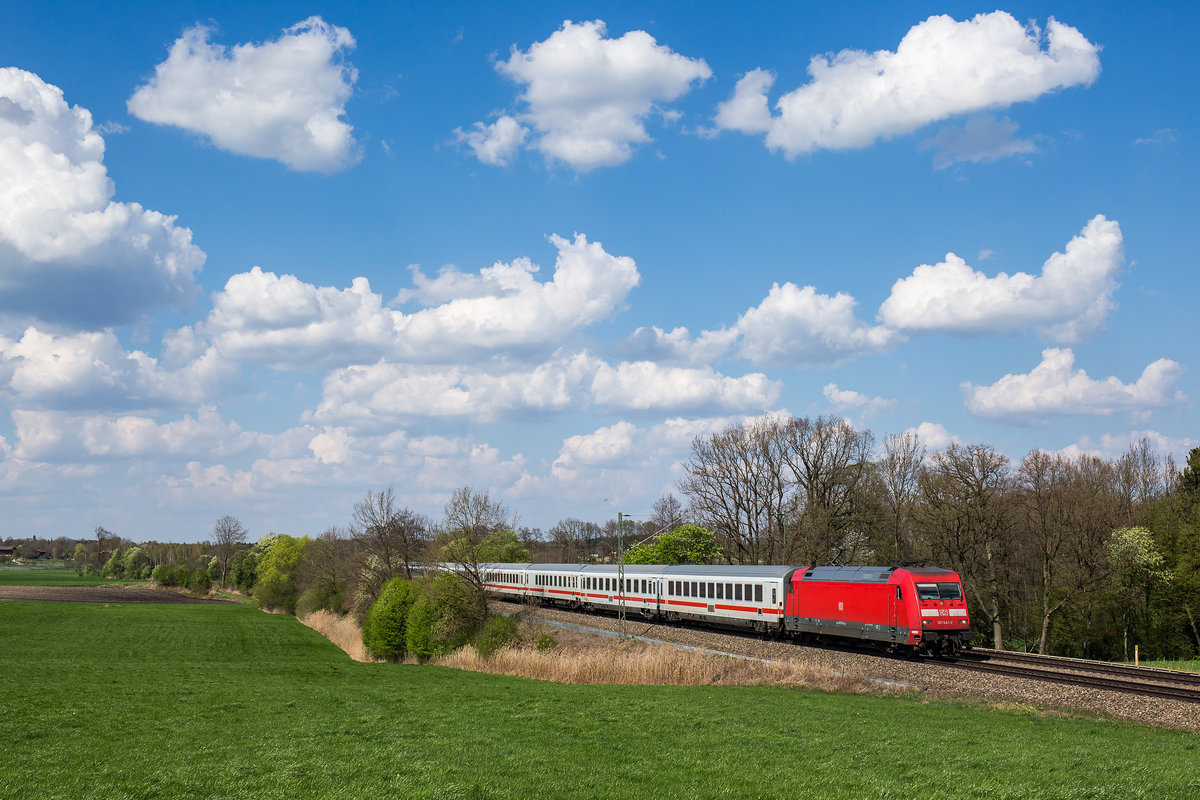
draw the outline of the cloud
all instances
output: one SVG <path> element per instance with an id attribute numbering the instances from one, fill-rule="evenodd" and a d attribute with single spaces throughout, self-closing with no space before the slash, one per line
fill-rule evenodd
<path id="1" fill-rule="evenodd" d="M 1109 459 L 1116 459 L 1128 452 L 1130 446 L 1138 443 L 1145 438 L 1154 450 L 1162 455 L 1171 454 L 1179 464 L 1186 461 L 1187 454 L 1194 448 L 1200 445 L 1200 441 L 1188 437 L 1174 438 L 1154 430 L 1132 430 L 1125 434 L 1103 433 L 1098 441 L 1089 436 L 1082 437 L 1075 443 L 1061 449 L 1063 455 L 1073 458 L 1083 455 L 1091 455 Z"/>
<path id="2" fill-rule="evenodd" d="M 732 328 L 712 331 L 702 331 L 694 340 L 686 327 L 678 327 L 667 333 L 656 326 L 639 328 L 616 346 L 616 352 L 623 357 L 633 360 L 640 360 L 696 366 L 715 361 L 727 353 L 737 339 L 738 332 Z"/>
<path id="3" fill-rule="evenodd" d="M 1135 382 L 1126 385 L 1114 376 L 1094 381 L 1083 369 L 1074 369 L 1074 354 L 1071 349 L 1049 348 L 1042 351 L 1042 362 L 1028 374 L 1008 374 L 990 386 L 976 386 L 968 382 L 962 384 L 966 407 L 977 416 L 997 418 L 1022 418 L 1033 423 L 1055 415 L 1108 415 L 1122 410 L 1138 414 L 1148 410 L 1182 402 L 1186 399 L 1182 393 L 1173 390 L 1182 369 L 1178 363 L 1168 359 L 1160 359 L 1147 366 Z"/>
<path id="4" fill-rule="evenodd" d="M 922 446 L 931 451 L 940 450 L 955 442 L 959 442 L 959 437 L 951 434 L 941 423 L 921 422 L 918 426 L 906 429 L 904 433 L 915 435 Z"/>
<path id="5" fill-rule="evenodd" d="M 240 44 L 230 48 L 208 43 L 212 29 L 199 24 L 190 28 L 171 46 L 167 60 L 155 66 L 155 75 L 132 95 L 127 104 L 130 113 L 148 122 L 176 126 L 208 137 L 217 147 L 242 155 L 276 159 L 297 170 L 330 173 L 349 167 L 361 157 L 350 126 L 342 119 L 358 73 L 343 60 L 344 53 L 356 46 L 348 29 L 328 24 L 316 15 L 285 29 L 280 38 L 260 44 Z"/>
<path id="6" fill-rule="evenodd" d="M 315 286 L 292 276 L 255 269 L 232 276 L 213 298 L 214 307 L 206 321 L 177 337 L 209 337 L 224 357 L 286 369 L 308 369 L 316 365 L 337 366 L 386 358 L 428 363 L 456 363 L 498 354 L 517 355 L 555 350 L 568 334 L 611 316 L 641 279 L 633 258 L 607 254 L 601 245 L 578 233 L 572 241 L 553 235 L 548 240 L 558 250 L 553 278 L 543 283 L 534 279 L 539 267 L 527 258 L 498 262 L 474 275 L 447 266 L 433 279 L 414 269 L 415 290 L 400 293 L 398 301 L 422 300 L 432 305 L 408 314 L 384 306 L 382 297 L 372 291 L 366 277 L 355 278 L 348 289 Z"/>
<path id="7" fill-rule="evenodd" d="M 815 150 L 861 148 L 883 139 L 907 133 L 941 119 L 1033 100 L 1050 91 L 1077 85 L 1090 85 L 1100 73 L 1098 49 L 1075 29 L 1050 18 L 1044 33 L 1035 26 L 1024 27 L 1008 13 L 998 11 L 958 22 L 947 16 L 933 16 L 910 29 L 893 52 L 844 50 L 832 56 L 813 56 L 809 65 L 810 82 L 784 95 L 776 102 L 777 116 L 767 112 L 767 94 L 775 76 L 758 68 L 741 77 L 731 98 L 717 107 L 716 125 L 750 134 L 765 133 L 767 146 L 790 159 Z"/>
<path id="8" fill-rule="evenodd" d="M 1064 253 L 1056 252 L 1044 262 L 1040 277 L 1021 272 L 990 277 L 968 266 L 961 258 L 950 252 L 941 264 L 917 266 L 912 275 L 897 281 L 879 311 L 880 322 L 908 333 L 999 334 L 1034 327 L 1043 338 L 1065 343 L 1079 342 L 1102 331 L 1108 311 L 1115 307 L 1111 296 L 1119 285 L 1116 279 L 1124 260 L 1122 236 L 1118 223 L 1098 214 L 1067 245 Z"/>
<path id="9" fill-rule="evenodd" d="M 237 370 L 222 359 L 210 347 L 177 369 L 165 369 L 153 358 L 140 350 L 126 351 L 111 331 L 58 336 L 29 327 L 18 341 L 0 337 L 0 386 L 10 405 L 21 408 L 80 409 L 176 408 L 210 400 L 236 381 Z"/>
<path id="10" fill-rule="evenodd" d="M 651 141 L 644 124 L 652 113 L 691 90 L 692 86 L 711 77 L 711 70 L 703 60 L 687 58 L 658 43 L 646 31 L 631 31 L 616 39 L 607 38 L 603 21 L 576 23 L 569 21 L 544 41 L 536 42 L 524 51 L 514 47 L 509 58 L 495 64 L 497 71 L 525 88 L 518 98 L 525 110 L 512 115 L 504 115 L 491 125 L 476 123 L 470 131 L 455 130 L 458 140 L 469 145 L 483 163 L 508 164 L 529 133 L 533 133 L 529 146 L 579 172 L 624 163 L 632 157 L 636 145 Z"/>
<path id="11" fill-rule="evenodd" d="M 804 367 L 837 365 L 854 358 L 887 351 L 901 339 L 897 332 L 884 326 L 871 326 L 854 318 L 855 299 L 848 294 L 824 295 L 811 286 L 800 287 L 788 282 L 781 285 L 776 283 L 758 305 L 745 311 L 732 326 L 700 332 L 694 339 L 687 328 L 680 327 L 668 332 L 656 327 L 641 327 L 615 347 L 618 353 L 632 359 L 697 366 L 716 360 L 729 353 L 763 367 Z"/>
<path id="12" fill-rule="evenodd" d="M 111 202 L 115 189 L 103 163 L 105 144 L 86 109 L 67 106 L 61 90 L 16 67 L 0 70 L 0 225 L 0 312 L 25 322 L 40 321 L 77 329 L 95 329 L 138 322 L 163 305 L 185 308 L 196 292 L 194 276 L 204 264 L 205 254 L 192 244 L 191 230 L 175 226 L 176 218 L 143 208 L 140 204 Z"/>
<path id="13" fill-rule="evenodd" d="M 782 285 L 774 284 L 766 297 L 757 307 L 749 309 L 740 316 L 735 326 L 740 336 L 738 355 L 756 365 L 802 367 L 820 365 L 835 365 L 858 356 L 886 351 L 900 339 L 897 333 L 883 326 L 869 326 L 854 317 L 856 302 L 852 296 L 840 292 L 833 296 L 818 293 L 813 286 L 798 287 L 789 282 Z"/>
<path id="14" fill-rule="evenodd" d="M 762 373 L 753 373 L 736 378 L 719 374 L 710 367 L 696 368 L 666 367 L 645 361 L 619 364 L 615 367 L 605 364 L 598 369 L 591 386 L 593 400 L 610 410 L 663 411 L 762 411 L 774 404 L 782 390 L 779 383 L 768 379 Z"/>
<path id="15" fill-rule="evenodd" d="M 857 411 L 865 417 L 873 416 L 879 413 L 891 411 L 897 407 L 897 400 L 880 397 L 871 397 L 855 391 L 841 389 L 834 383 L 829 383 L 823 389 L 823 394 L 837 411 L 852 410 Z"/>
<path id="16" fill-rule="evenodd" d="M 494 123 L 487 125 L 481 122 L 476 122 L 469 131 L 463 131 L 461 127 L 454 130 L 456 141 L 469 146 L 478 160 L 482 163 L 494 166 L 507 166 L 513 161 L 527 137 L 529 131 L 513 117 L 503 114 Z"/>
<path id="17" fill-rule="evenodd" d="M 944 169 L 956 163 L 965 162 L 973 163 L 993 161 L 1012 156 L 1037 152 L 1037 147 L 1032 139 L 1018 139 L 1015 135 L 1019 125 L 1006 117 L 1000 118 L 984 113 L 977 113 L 968 117 L 963 126 L 948 125 L 940 129 L 936 135 L 922 143 L 921 150 L 934 149 L 934 169 Z"/>
<path id="18" fill-rule="evenodd" d="M 1148 145 L 1157 146 L 1172 145 L 1178 143 L 1179 133 L 1178 129 L 1168 128 L 1164 128 L 1156 131 L 1152 136 L 1146 137 L 1139 137 L 1132 142 L 1136 146 L 1144 146 Z"/>
<path id="19" fill-rule="evenodd" d="M 585 353 L 564 354 L 531 368 L 483 368 L 422 366 L 384 362 L 334 370 L 324 380 L 322 400 L 311 419 L 324 424 L 356 425 L 365 428 L 406 421 L 468 418 L 482 423 L 603 406 L 607 411 L 688 411 L 719 410 L 758 411 L 775 402 L 781 386 L 758 373 L 735 378 L 719 374 L 708 367 L 695 369 L 664 367 L 648 362 L 609 364 Z"/>
<path id="20" fill-rule="evenodd" d="M 241 451 L 251 444 L 254 436 L 243 434 L 237 423 L 223 420 L 213 406 L 201 406 L 195 414 L 161 425 L 148 416 L 78 414 L 56 411 L 14 410 L 12 417 L 18 440 L 14 455 L 24 460 L 61 462 L 92 459 L 145 459 L 224 458 Z"/>
<path id="21" fill-rule="evenodd" d="M 643 484 L 649 480 L 660 480 L 663 474 L 670 472 L 670 464 L 685 458 L 694 439 L 725 427 L 733 420 L 729 417 L 713 417 L 695 418 L 671 417 L 658 424 L 641 427 L 627 421 L 620 421 L 588 433 L 570 436 L 564 439 L 558 455 L 551 467 L 551 478 L 562 488 L 576 491 L 591 486 L 598 480 L 604 480 L 596 489 L 601 490 L 610 485 L 613 471 L 621 470 L 632 471 Z"/>

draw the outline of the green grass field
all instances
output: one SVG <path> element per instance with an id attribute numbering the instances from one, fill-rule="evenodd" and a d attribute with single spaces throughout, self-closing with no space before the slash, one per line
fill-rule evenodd
<path id="1" fill-rule="evenodd" d="M 769 688 L 568 686 L 419 666 L 356 663 L 292 617 L 267 615 L 245 605 L 191 606 L 2 602 L 0 606 L 0 667 L 4 696 L 0 733 L 6 765 L 0 775 L 0 797 L 9 798 L 556 798 L 688 798 L 1193 798 L 1200 795 L 1200 736 L 1093 719 L 1072 720 L 958 704 Z"/>
<path id="2" fill-rule="evenodd" d="M 84 586 L 124 584 L 131 585 L 149 583 L 146 581 L 105 579 L 98 576 L 78 576 L 73 567 L 68 567 L 61 561 L 38 561 L 19 565 L 13 564 L 0 565 L 0 585 Z"/>
<path id="3" fill-rule="evenodd" d="M 1139 663 L 1143 666 L 1186 671 L 1200 672 L 1200 659 L 1191 659 L 1189 660 L 1171 660 L 1149 661 L 1142 661 Z"/>

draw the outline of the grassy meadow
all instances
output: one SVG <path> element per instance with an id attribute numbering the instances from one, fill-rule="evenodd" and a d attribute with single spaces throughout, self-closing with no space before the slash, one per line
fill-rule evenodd
<path id="1" fill-rule="evenodd" d="M 147 581 L 106 579 L 96 575 L 77 575 L 74 568 L 68 566 L 62 561 L 35 561 L 22 564 L 0 564 L 0 585 L 82 586 L 111 585 L 116 584 L 129 585 L 149 583 Z"/>
<path id="2" fill-rule="evenodd" d="M 1064 719 L 1022 710 L 998 711 L 965 704 L 767 687 L 674 687 L 563 685 L 426 666 L 358 663 L 292 617 L 264 614 L 246 605 L 114 605 L 0 601 L 0 672 L 5 696 L 0 731 L 7 766 L 0 775 L 2 798 L 575 798 L 1011 798 L 1183 798 L 1200 796 L 1200 736 L 1093 719 Z"/>

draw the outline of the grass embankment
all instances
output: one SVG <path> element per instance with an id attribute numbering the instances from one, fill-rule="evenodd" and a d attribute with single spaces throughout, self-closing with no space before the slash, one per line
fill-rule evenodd
<path id="1" fill-rule="evenodd" d="M 322 636 L 287 617 L 266 615 L 246 606 L 175 606 L 0 602 L 0 675 L 4 676 L 5 706 L 0 725 L 7 763 L 0 796 L 18 798 L 336 797 L 605 798 L 809 797 L 1040 798 L 1183 798 L 1200 793 L 1200 736 L 1099 720 L 1059 718 L 902 698 L 758 687 L 572 686 L 430 667 L 353 662 Z"/>
<path id="2" fill-rule="evenodd" d="M 0 585 L 83 586 L 112 585 L 145 585 L 151 582 L 147 581 L 102 578 L 96 575 L 77 575 L 74 568 L 68 567 L 61 561 L 37 561 L 20 564 L 10 564 L 0 565 Z"/>
<path id="3" fill-rule="evenodd" d="M 1149 661 L 1143 660 L 1139 662 L 1141 666 L 1185 671 L 1200 672 L 1200 659 L 1191 659 L 1189 660 L 1167 660 Z M 1131 664 L 1134 662 L 1126 662 Z"/>

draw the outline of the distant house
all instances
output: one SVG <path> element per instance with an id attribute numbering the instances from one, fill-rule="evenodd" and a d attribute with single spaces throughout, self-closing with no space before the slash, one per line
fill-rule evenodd
<path id="1" fill-rule="evenodd" d="M 40 549 L 35 549 L 30 557 L 33 559 L 43 559 L 47 557 L 47 551 Z"/>
<path id="2" fill-rule="evenodd" d="M 16 555 L 16 546 L 0 546 L 0 561 L 5 561 L 13 559 Z"/>

